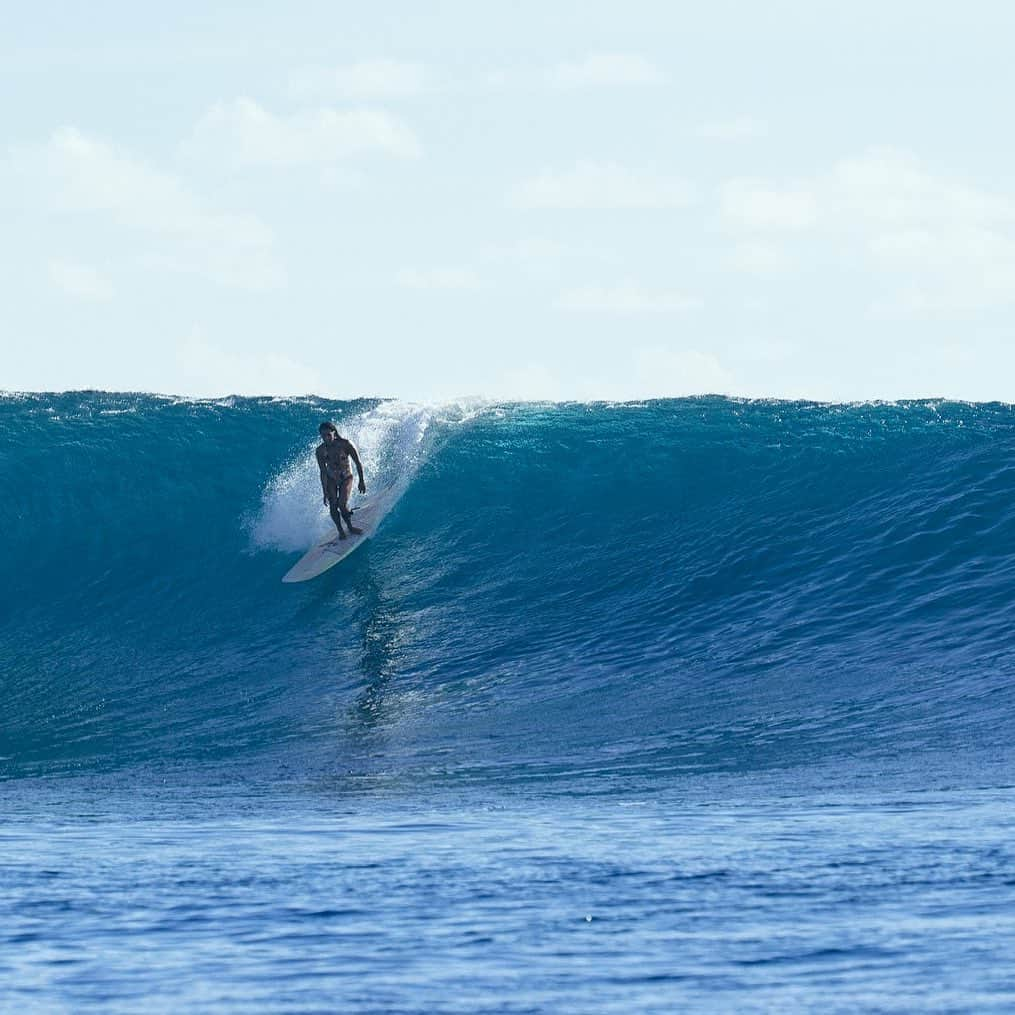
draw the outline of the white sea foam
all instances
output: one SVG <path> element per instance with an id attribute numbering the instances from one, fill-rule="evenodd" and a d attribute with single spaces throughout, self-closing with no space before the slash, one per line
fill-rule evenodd
<path id="1" fill-rule="evenodd" d="M 455 424 L 467 421 L 487 409 L 483 402 L 459 402 L 437 405 L 422 405 L 390 400 L 339 422 L 340 432 L 356 446 L 364 468 L 370 498 L 382 498 L 388 511 L 411 483 L 423 460 L 425 434 L 433 423 Z M 270 479 L 263 490 L 260 508 L 248 525 L 253 550 L 272 549 L 293 552 L 306 549 L 331 529 L 333 524 L 323 501 L 314 450 L 318 442 L 313 439 L 304 450 Z M 354 507 L 358 496 L 354 494 L 352 502 Z"/>

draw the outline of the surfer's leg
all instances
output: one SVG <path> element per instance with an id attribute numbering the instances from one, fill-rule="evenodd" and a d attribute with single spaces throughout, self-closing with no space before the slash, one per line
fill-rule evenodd
<path id="1" fill-rule="evenodd" d="M 329 479 L 327 486 L 327 496 L 330 515 L 338 531 L 339 538 L 347 538 L 342 526 L 342 514 L 340 510 L 340 500 L 337 485 L 334 481 Z"/>
<path id="2" fill-rule="evenodd" d="M 353 485 L 353 478 L 351 474 L 342 481 L 341 486 L 339 508 L 342 516 L 351 534 L 362 534 L 362 529 L 353 525 L 352 520 L 352 513 L 348 507 L 348 499 L 351 493 Z"/>

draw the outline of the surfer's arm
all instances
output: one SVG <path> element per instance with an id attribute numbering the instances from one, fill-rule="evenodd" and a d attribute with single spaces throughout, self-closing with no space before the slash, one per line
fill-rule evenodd
<path id="1" fill-rule="evenodd" d="M 351 442 L 347 442 L 347 446 L 350 456 L 353 460 L 357 469 L 359 480 L 359 493 L 365 493 L 366 489 L 363 468 L 357 452 Z"/>
<path id="2" fill-rule="evenodd" d="M 316 457 L 319 467 L 321 484 L 324 503 L 328 503 L 327 492 L 327 477 L 325 463 L 325 456 L 323 446 L 319 446 L 316 450 Z"/>

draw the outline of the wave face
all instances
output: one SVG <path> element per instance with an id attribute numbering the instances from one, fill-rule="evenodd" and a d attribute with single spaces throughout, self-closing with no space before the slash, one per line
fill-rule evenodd
<path id="1" fill-rule="evenodd" d="M 851 771 L 865 778 L 895 767 L 1011 774 L 1015 600 L 1015 419 L 1011 406 L 929 402 L 846 406 L 701 398 L 639 404 L 418 408 L 387 402 L 249 399 L 196 403 L 144 395 L 73 394 L 5 396 L 0 402 L 3 559 L 0 577 L 0 770 L 6 778 L 151 766 L 199 765 L 252 777 L 331 777 L 394 782 L 419 778 L 608 785 L 730 773 Z M 284 586 L 279 577 L 328 525 L 312 457 L 317 423 L 332 417 L 361 450 L 371 487 L 405 489 L 373 540 L 333 571 L 306 585 Z"/>

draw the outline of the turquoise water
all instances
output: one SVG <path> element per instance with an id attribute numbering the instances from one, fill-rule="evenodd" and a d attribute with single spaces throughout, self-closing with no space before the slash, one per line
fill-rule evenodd
<path id="1" fill-rule="evenodd" d="M 204 402 L 86 393 L 0 399 L 0 525 L 6 542 L 0 585 L 0 803 L 0 1006 L 30 1010 L 337 1010 L 358 1012 L 817 1011 L 997 1011 L 1015 1008 L 1013 814 L 1014 415 L 1008 406 L 934 402 L 845 406 L 693 398 L 636 405 L 407 406 L 394 403 L 251 399 Z M 371 490 L 405 489 L 373 540 L 331 573 L 303 586 L 281 585 L 280 576 L 328 524 L 311 458 L 317 422 L 333 417 L 361 449 Z"/>

